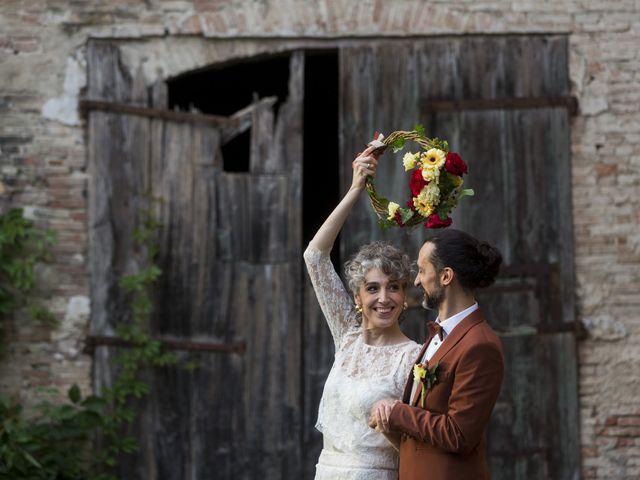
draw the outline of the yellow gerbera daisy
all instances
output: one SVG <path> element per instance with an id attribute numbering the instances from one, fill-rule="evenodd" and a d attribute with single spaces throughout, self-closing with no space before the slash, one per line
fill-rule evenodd
<path id="1" fill-rule="evenodd" d="M 430 200 L 430 198 L 433 198 L 433 188 L 429 189 L 427 184 L 422 190 L 418 196 L 413 198 L 413 203 L 415 208 L 418 213 L 425 217 L 427 217 L 433 213 L 434 208 L 434 204 Z M 439 188 L 438 191 L 439 194 Z"/>
<path id="2" fill-rule="evenodd" d="M 430 167 L 440 169 L 444 165 L 446 160 L 446 156 L 445 152 L 439 149 L 433 148 L 426 152 L 421 155 L 421 163 L 424 169 Z"/>

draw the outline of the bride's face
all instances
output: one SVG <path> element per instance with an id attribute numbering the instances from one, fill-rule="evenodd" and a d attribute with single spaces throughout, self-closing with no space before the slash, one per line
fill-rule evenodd
<path id="1" fill-rule="evenodd" d="M 355 301 L 360 304 L 363 310 L 362 314 L 363 318 L 363 327 L 368 328 L 386 328 L 396 325 L 404 307 L 405 295 L 405 291 L 402 285 L 399 281 L 391 279 L 379 269 L 375 268 L 370 270 L 366 273 L 364 282 L 360 287 Z"/>

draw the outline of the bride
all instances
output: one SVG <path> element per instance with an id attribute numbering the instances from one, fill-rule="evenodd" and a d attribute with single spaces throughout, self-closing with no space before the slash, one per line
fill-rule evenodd
<path id="1" fill-rule="evenodd" d="M 316 428 L 323 433 L 323 448 L 316 466 L 316 480 L 393 480 L 397 479 L 398 459 L 397 446 L 400 439 L 390 434 L 386 436 L 368 427 L 369 410 L 376 401 L 383 398 L 400 398 L 407 374 L 420 351 L 420 346 L 405 336 L 399 328 L 399 318 L 406 305 L 406 290 L 411 280 L 410 258 L 393 246 L 380 242 L 363 246 L 345 266 L 345 273 L 351 293 L 348 293 L 334 269 L 330 259 L 330 251 L 349 213 L 364 189 L 366 176 L 375 174 L 377 159 L 373 152 L 375 147 L 369 147 L 354 160 L 352 185 L 344 197 L 317 232 L 304 253 L 305 262 L 317 297 L 332 334 L 335 346 L 335 359 L 325 385 L 320 405 Z"/>

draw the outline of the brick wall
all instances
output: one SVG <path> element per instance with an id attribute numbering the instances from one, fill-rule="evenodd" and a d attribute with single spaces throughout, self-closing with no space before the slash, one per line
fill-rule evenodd
<path id="1" fill-rule="evenodd" d="M 42 269 L 43 297 L 62 320 L 57 329 L 35 325 L 20 318 L 9 327 L 10 350 L 0 364 L 0 391 L 33 400 L 37 385 L 67 386 L 77 381 L 86 392 L 90 387 L 90 359 L 80 351 L 88 320 L 87 229 L 85 133 L 76 106 L 85 82 L 83 48 L 88 37 L 120 38 L 132 58 L 145 59 L 148 75 L 189 68 L 188 59 L 146 58 L 139 50 L 166 42 L 200 42 L 201 37 L 211 40 L 197 44 L 200 49 L 220 49 L 219 55 L 240 55 L 242 38 L 312 38 L 358 36 L 549 32 L 569 33 L 572 92 L 578 97 L 582 112 L 572 123 L 573 196 L 578 316 L 589 334 L 579 347 L 583 476 L 588 479 L 640 478 L 640 294 L 640 12 L 639 0 L 491 1 L 451 0 L 447 1 L 257 0 L 150 0 L 75 1 L 3 0 L 0 9 L 0 209 L 12 205 L 23 206 L 39 225 L 58 231 L 54 263 Z"/>

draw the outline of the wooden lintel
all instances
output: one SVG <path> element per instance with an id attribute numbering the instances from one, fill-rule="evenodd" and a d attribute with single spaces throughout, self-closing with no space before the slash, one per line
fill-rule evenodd
<path id="1" fill-rule="evenodd" d="M 244 342 L 230 343 L 212 343 L 185 341 L 165 339 L 156 339 L 161 343 L 161 347 L 165 350 L 175 350 L 201 352 L 234 353 L 243 353 L 247 350 Z M 134 346 L 133 342 L 126 341 L 118 337 L 106 336 L 87 336 L 84 352 L 92 354 L 96 347 L 101 346 L 130 347 Z"/>
<path id="2" fill-rule="evenodd" d="M 197 113 L 184 112 L 161 109 L 157 109 L 134 105 L 121 103 L 96 100 L 89 100 L 85 99 L 80 101 L 80 108 L 84 117 L 89 112 L 94 110 L 118 113 L 122 113 L 151 118 L 168 120 L 187 123 L 203 123 L 218 126 L 236 126 L 241 120 L 237 118 Z"/>
<path id="3" fill-rule="evenodd" d="M 571 116 L 577 115 L 578 111 L 578 102 L 576 97 L 572 96 L 562 96 L 560 97 L 524 97 L 502 98 L 471 99 L 455 100 L 434 100 L 426 102 L 424 108 L 428 113 L 439 112 L 465 111 L 476 110 L 510 110 L 563 107 L 567 108 Z"/>

